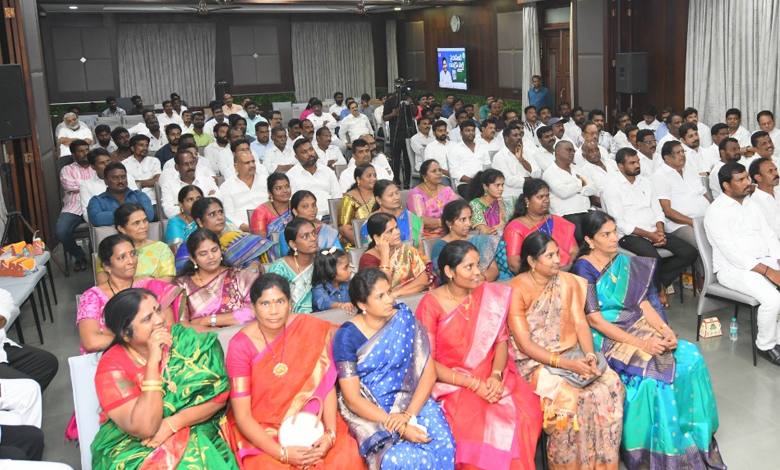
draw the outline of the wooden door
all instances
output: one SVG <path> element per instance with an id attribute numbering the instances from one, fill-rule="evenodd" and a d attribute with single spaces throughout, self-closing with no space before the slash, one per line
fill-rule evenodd
<path id="1" fill-rule="evenodd" d="M 542 58 L 543 80 L 553 96 L 554 104 L 553 115 L 556 115 L 558 104 L 564 101 L 571 104 L 570 57 L 570 31 L 567 24 L 566 27 L 559 27 L 545 28 L 542 32 Z"/>

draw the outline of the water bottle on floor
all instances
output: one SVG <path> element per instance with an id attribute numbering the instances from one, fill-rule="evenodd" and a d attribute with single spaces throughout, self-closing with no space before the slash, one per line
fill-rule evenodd
<path id="1" fill-rule="evenodd" d="M 738 337 L 738 324 L 737 319 L 738 318 L 734 317 L 731 319 L 730 328 L 730 340 L 733 341 L 737 341 Z"/>

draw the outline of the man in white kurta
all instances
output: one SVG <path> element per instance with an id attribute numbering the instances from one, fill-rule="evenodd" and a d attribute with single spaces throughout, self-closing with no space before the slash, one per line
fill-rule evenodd
<path id="1" fill-rule="evenodd" d="M 300 140 L 294 144 L 295 159 L 299 162 L 287 172 L 293 194 L 300 190 L 307 190 L 313 193 L 317 199 L 318 219 L 328 222 L 330 216 L 328 200 L 341 198 L 343 194 L 338 181 L 333 170 L 324 165 L 318 164 L 318 157 L 311 143 L 305 140 Z M 337 217 L 337 213 L 332 216 Z"/>
<path id="2" fill-rule="evenodd" d="M 222 195 L 222 201 L 224 205 L 225 215 L 245 232 L 250 232 L 250 222 L 247 211 L 254 210 L 269 199 L 267 185 L 268 173 L 264 165 L 258 165 L 247 144 L 243 142 L 236 147 L 234 154 L 234 163 L 236 175 L 227 178 L 220 188 Z"/>

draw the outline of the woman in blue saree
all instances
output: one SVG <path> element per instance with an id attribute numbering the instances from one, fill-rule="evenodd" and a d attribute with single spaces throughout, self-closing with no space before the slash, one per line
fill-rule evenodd
<path id="1" fill-rule="evenodd" d="M 401 201 L 400 189 L 396 184 L 388 180 L 380 180 L 375 183 L 373 190 L 376 202 L 374 208 L 373 213 L 383 212 L 391 214 L 396 218 L 402 241 L 412 240 L 415 247 L 420 249 L 420 242 L 423 237 L 423 224 L 422 219 L 412 212 L 402 206 Z M 363 246 L 367 245 L 371 240 L 365 223 L 360 231 L 360 236 L 363 241 Z"/>
<path id="2" fill-rule="evenodd" d="M 299 190 L 292 196 L 291 203 L 291 209 L 293 217 L 298 217 L 306 219 L 310 221 L 314 224 L 317 231 L 318 243 L 320 250 L 326 250 L 335 247 L 344 250 L 338 238 L 339 232 L 331 226 L 323 223 L 317 217 L 317 203 L 316 196 L 308 190 Z M 281 256 L 286 256 L 289 251 L 289 247 L 285 238 L 285 232 L 281 229 L 279 245 Z"/>
<path id="3" fill-rule="evenodd" d="M 429 396 L 436 381 L 436 373 L 430 358 L 430 345 L 425 329 L 404 304 L 395 305 L 387 276 L 378 269 L 370 268 L 361 271 L 351 280 L 349 292 L 354 305 L 362 314 L 343 324 L 335 334 L 333 345 L 333 356 L 339 376 L 339 408 L 359 446 L 359 451 L 371 470 L 412 469 L 454 469 L 455 446 L 453 436 L 439 404 Z"/>
<path id="4" fill-rule="evenodd" d="M 652 283 L 655 259 L 617 255 L 618 236 L 614 219 L 602 211 L 592 211 L 584 218 L 582 229 L 585 241 L 580 252 L 582 256 L 573 264 L 571 272 L 585 278 L 589 282 L 585 311 L 594 335 L 594 346 L 603 353 L 625 384 L 624 425 L 621 449 L 624 463 L 629 470 L 679 468 L 703 470 L 707 468 L 725 469 L 714 434 L 719 426 L 717 408 L 707 367 L 696 345 L 678 339 L 667 323 Z"/>

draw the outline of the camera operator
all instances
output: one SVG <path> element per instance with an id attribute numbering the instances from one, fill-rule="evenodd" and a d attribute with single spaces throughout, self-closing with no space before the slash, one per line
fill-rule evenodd
<path id="1" fill-rule="evenodd" d="M 407 151 L 406 140 L 412 137 L 416 132 L 414 117 L 417 112 L 416 107 L 412 104 L 407 81 L 400 78 L 396 80 L 396 92 L 389 97 L 384 105 L 383 120 L 389 122 L 389 128 L 390 132 L 389 139 L 392 149 L 392 167 L 395 183 L 404 189 L 409 189 L 411 177 L 411 160 Z"/>

